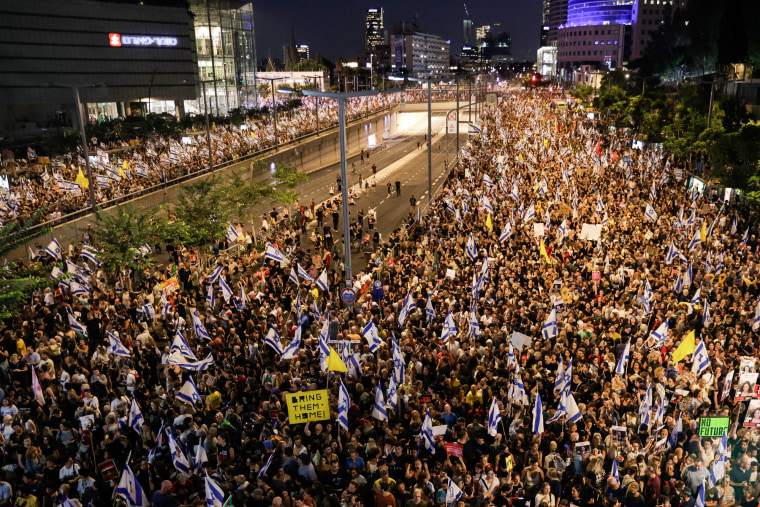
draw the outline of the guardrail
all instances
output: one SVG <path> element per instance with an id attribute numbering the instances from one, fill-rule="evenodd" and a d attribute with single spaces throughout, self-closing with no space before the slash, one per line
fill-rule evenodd
<path id="1" fill-rule="evenodd" d="M 338 125 L 332 125 L 327 128 L 301 136 L 275 146 L 271 146 L 238 158 L 216 164 L 210 169 L 207 165 L 203 168 L 142 190 L 130 193 L 124 196 L 106 201 L 97 205 L 101 208 L 109 208 L 125 202 L 128 202 L 203 175 L 211 173 L 265 155 L 276 152 L 281 148 L 306 141 L 337 129 Z M 93 213 L 92 208 L 86 208 L 34 226 L 29 229 L 29 234 L 31 234 L 81 218 Z M 348 121 L 347 126 L 367 119 L 373 116 L 392 110 L 395 104 L 358 117 Z"/>

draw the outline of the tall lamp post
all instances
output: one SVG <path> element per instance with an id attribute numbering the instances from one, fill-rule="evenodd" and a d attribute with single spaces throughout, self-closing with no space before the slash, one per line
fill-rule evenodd
<path id="1" fill-rule="evenodd" d="M 279 78 L 262 78 L 270 81 L 272 98 L 272 110 L 274 129 L 275 147 L 277 147 L 278 143 L 277 121 L 276 102 L 276 92 L 274 86 L 275 81 L 283 80 L 286 78 L 283 77 Z"/>
<path id="2" fill-rule="evenodd" d="M 364 97 L 379 94 L 379 91 L 352 92 L 346 93 L 303 90 L 304 96 L 321 97 L 325 97 L 338 100 L 339 130 L 340 160 L 342 186 L 341 184 L 342 209 L 343 221 L 343 234 L 345 265 L 344 279 L 346 287 L 351 287 L 352 281 L 349 223 L 348 200 L 348 182 L 346 166 L 345 133 L 345 99 L 355 97 Z"/>
<path id="3" fill-rule="evenodd" d="M 208 154 L 208 167 L 210 172 L 213 168 L 213 161 L 211 141 L 210 134 L 210 127 L 209 110 L 207 102 L 206 87 L 205 88 L 206 83 L 212 83 L 215 87 L 215 83 L 223 79 L 217 79 L 215 80 L 205 80 L 199 81 L 202 87 L 202 91 L 204 103 L 205 120 L 206 126 L 206 131 Z"/>
<path id="4" fill-rule="evenodd" d="M 96 205 L 94 189 L 95 186 L 89 159 L 88 153 L 83 110 L 83 106 L 81 102 L 79 88 L 90 88 L 98 86 L 106 86 L 101 83 L 97 84 L 93 83 L 83 84 L 70 84 L 50 83 L 51 86 L 73 89 L 75 94 L 76 106 L 80 132 L 81 141 L 87 176 L 89 183 L 89 191 L 91 202 L 91 207 L 94 212 Z"/>

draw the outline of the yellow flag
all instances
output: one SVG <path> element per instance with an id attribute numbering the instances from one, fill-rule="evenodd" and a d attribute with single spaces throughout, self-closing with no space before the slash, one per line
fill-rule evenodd
<path id="1" fill-rule="evenodd" d="M 493 231 L 493 227 L 490 213 L 488 213 L 485 223 L 486 227 L 492 232 Z"/>
<path id="2" fill-rule="evenodd" d="M 543 240 L 540 240 L 540 253 L 542 257 L 546 260 L 547 264 L 551 264 L 551 261 L 544 244 Z"/>
<path id="3" fill-rule="evenodd" d="M 83 175 L 81 167 L 80 167 L 78 171 L 78 174 L 75 180 L 75 183 L 79 185 L 82 189 L 88 189 L 89 187 L 89 182 L 87 178 Z"/>
<path id="4" fill-rule="evenodd" d="M 328 359 L 328 371 L 343 372 L 347 372 L 347 367 L 336 351 L 330 345 L 330 353 Z"/>
<path id="5" fill-rule="evenodd" d="M 700 231 L 700 239 L 702 243 L 705 243 L 707 238 L 707 231 L 706 220 L 707 219 L 703 220 L 702 227 Z"/>
<path id="6" fill-rule="evenodd" d="M 696 345 L 695 344 L 695 334 L 693 329 L 682 341 L 678 348 L 673 352 L 672 359 L 674 363 L 677 363 L 686 357 L 686 356 L 695 352 Z"/>

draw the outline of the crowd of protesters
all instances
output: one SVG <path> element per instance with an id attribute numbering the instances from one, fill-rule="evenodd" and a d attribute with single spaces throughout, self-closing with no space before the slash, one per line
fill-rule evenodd
<path id="1" fill-rule="evenodd" d="M 207 502 L 206 476 L 220 486 L 232 506 L 325 506 L 702 507 L 755 507 L 759 490 L 757 453 L 760 438 L 753 404 L 757 398 L 758 265 L 755 217 L 742 204 L 720 202 L 710 187 L 700 193 L 687 188 L 689 174 L 658 150 L 632 151 L 629 141 L 600 130 L 579 112 L 558 110 L 544 91 L 505 93 L 497 107 L 485 108 L 480 134 L 471 138 L 439 195 L 420 221 L 411 209 L 408 221 L 379 245 L 367 269 L 353 279 L 359 300 L 349 308 L 340 302 L 343 266 L 337 249 L 311 243 L 300 227 L 280 234 L 266 250 L 288 258 L 250 251 L 203 270 L 195 251 L 175 246 L 169 264 L 121 280 L 72 256 L 69 271 L 90 288 L 73 296 L 70 281 L 39 293 L 0 335 L 4 451 L 0 484 L 0 503 L 28 506 L 143 504 L 115 491 L 127 464 L 154 507 L 188 506 Z M 330 391 L 330 419 L 291 424 L 285 394 L 326 388 Z M 730 418 L 725 436 L 699 437 L 700 418 L 710 415 Z M 336 349 L 347 367 L 346 373 L 325 371 L 324 341 Z M 178 394 L 192 378 L 201 399 L 193 404 Z M 284 360 L 282 350 L 298 337 L 302 343 Z M 189 344 L 174 350 L 179 332 Z"/>

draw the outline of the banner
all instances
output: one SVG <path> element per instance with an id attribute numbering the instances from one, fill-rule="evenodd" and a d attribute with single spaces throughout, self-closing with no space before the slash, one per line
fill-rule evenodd
<path id="1" fill-rule="evenodd" d="M 326 390 L 305 391 L 294 393 L 286 393 L 286 399 L 290 424 L 294 424 L 305 423 L 309 421 L 317 421 L 330 419 L 330 413 L 328 397 L 328 391 Z"/>
<path id="2" fill-rule="evenodd" d="M 730 425 L 730 417 L 701 417 L 699 421 L 699 437 L 723 437 L 724 432 L 728 432 Z M 752 420 L 752 413 L 748 411 L 748 418 Z"/>
<path id="3" fill-rule="evenodd" d="M 446 443 L 446 451 L 447 455 L 459 457 L 463 457 L 463 445 L 459 443 L 453 442 L 455 443 Z"/>
<path id="4" fill-rule="evenodd" d="M 580 235 L 580 239 L 584 239 L 589 240 L 596 241 L 600 239 L 601 232 L 602 228 L 602 224 L 593 224 L 583 223 Z"/>

